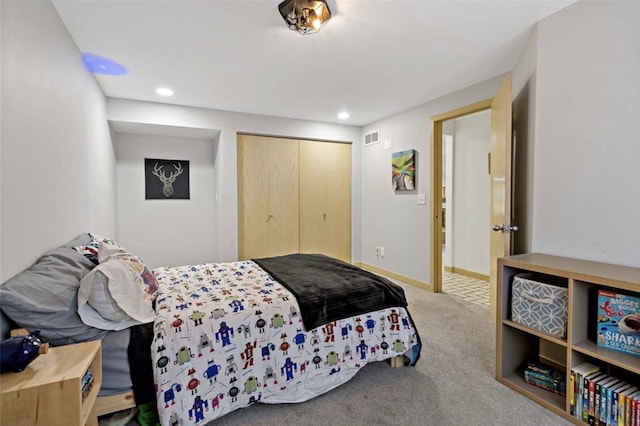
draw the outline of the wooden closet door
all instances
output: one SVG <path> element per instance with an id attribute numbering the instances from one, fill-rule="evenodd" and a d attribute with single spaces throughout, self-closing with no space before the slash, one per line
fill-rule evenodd
<path id="1" fill-rule="evenodd" d="M 347 144 L 300 140 L 300 251 L 304 253 L 322 253 L 351 263 L 351 145 Z"/>
<path id="2" fill-rule="evenodd" d="M 350 263 L 351 259 L 351 145 L 344 143 L 328 143 L 326 147 L 325 155 L 326 173 L 326 231 L 327 235 L 326 254 Z"/>
<path id="3" fill-rule="evenodd" d="M 293 139 L 270 138 L 270 158 L 271 166 L 268 179 L 270 187 L 269 191 L 270 215 L 269 222 L 270 256 L 284 255 L 299 252 L 299 194 L 298 141 Z"/>
<path id="4" fill-rule="evenodd" d="M 327 238 L 326 229 L 326 170 L 324 158 L 325 154 L 325 143 L 303 140 L 299 140 L 299 170 L 300 192 L 300 253 L 326 253 L 326 242 Z"/>
<path id="5" fill-rule="evenodd" d="M 238 256 L 241 260 L 281 255 L 298 252 L 299 221 L 298 216 L 298 144 L 297 140 L 246 135 L 238 135 L 237 151 L 238 163 Z"/>
<path id="6" fill-rule="evenodd" d="M 269 240 L 268 220 L 269 210 L 269 162 L 264 160 L 269 156 L 269 144 L 259 141 L 257 137 L 244 135 L 237 135 L 238 181 L 238 256 L 241 261 L 255 257 L 262 257 L 268 254 L 270 245 Z"/>

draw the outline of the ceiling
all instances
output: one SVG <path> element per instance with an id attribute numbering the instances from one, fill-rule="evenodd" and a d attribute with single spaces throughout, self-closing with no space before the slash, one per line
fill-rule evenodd
<path id="1" fill-rule="evenodd" d="M 509 71 L 513 68 L 536 22 L 570 4 L 576 0 L 464 0 L 412 0 L 328 0 L 333 16 L 319 34 L 301 35 L 288 29 L 277 10 L 279 0 L 161 0 L 52 0 L 80 51 L 113 59 L 129 69 L 125 76 L 96 75 L 105 96 L 354 125 L 364 125 L 462 88 Z M 170 87 L 176 94 L 165 99 L 154 92 L 160 86 Z M 345 109 L 352 116 L 346 120 L 339 120 L 336 115 Z"/>

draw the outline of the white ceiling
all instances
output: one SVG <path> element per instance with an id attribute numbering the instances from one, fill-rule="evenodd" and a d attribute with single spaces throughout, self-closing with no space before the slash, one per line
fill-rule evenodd
<path id="1" fill-rule="evenodd" d="M 574 0 L 464 0 L 412 0 L 328 0 L 333 16 L 320 33 L 304 36 L 288 29 L 277 10 L 279 0 L 52 0 L 80 50 L 113 59 L 129 69 L 126 76 L 96 76 L 106 96 L 329 122 L 364 125 L 446 94 L 511 70 L 537 21 L 571 4 Z M 162 98 L 154 93 L 159 86 L 171 87 L 176 93 L 172 98 Z M 343 121 L 336 117 L 341 110 L 349 111 L 351 118 Z"/>

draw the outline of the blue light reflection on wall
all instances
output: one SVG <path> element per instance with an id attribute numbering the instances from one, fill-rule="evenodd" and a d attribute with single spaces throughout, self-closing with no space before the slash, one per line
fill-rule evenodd
<path id="1" fill-rule="evenodd" d="M 92 73 L 110 75 L 123 75 L 127 73 L 127 69 L 122 65 L 110 59 L 89 53 L 83 53 L 83 58 L 84 62 L 87 67 Z"/>

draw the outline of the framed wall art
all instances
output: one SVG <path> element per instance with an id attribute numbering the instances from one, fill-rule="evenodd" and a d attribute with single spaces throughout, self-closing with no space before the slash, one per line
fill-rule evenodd
<path id="1" fill-rule="evenodd" d="M 392 155 L 392 186 L 395 191 L 409 191 L 415 189 L 415 176 L 416 168 L 415 163 L 416 151 L 412 149 L 394 153 Z"/>
<path id="2" fill-rule="evenodd" d="M 149 159 L 145 157 L 145 199 L 190 199 L 189 172 L 189 161 L 179 160 Z"/>

